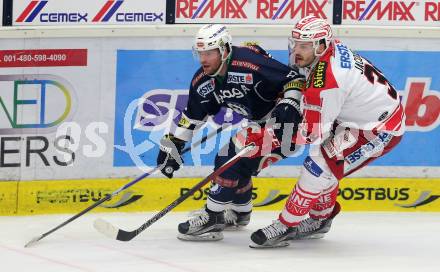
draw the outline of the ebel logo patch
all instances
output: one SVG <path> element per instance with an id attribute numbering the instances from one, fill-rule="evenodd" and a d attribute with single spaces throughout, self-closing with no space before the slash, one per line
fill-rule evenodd
<path id="1" fill-rule="evenodd" d="M 188 119 L 183 116 L 182 117 L 179 122 L 178 125 L 182 126 L 180 127 L 189 128 L 191 126 L 191 122 Z"/>
<path id="2" fill-rule="evenodd" d="M 250 73 L 243 73 L 229 72 L 228 74 L 227 83 L 244 84 L 253 84 L 253 75 Z"/>
<path id="3" fill-rule="evenodd" d="M 222 186 L 218 185 L 219 184 L 215 184 L 210 188 L 210 192 L 212 195 L 216 195 L 220 193 L 222 189 Z"/>
<path id="4" fill-rule="evenodd" d="M 310 156 L 307 156 L 303 164 L 304 166 L 310 173 L 316 177 L 319 177 L 323 172 L 323 170 L 312 160 Z"/>
<path id="5" fill-rule="evenodd" d="M 327 67 L 327 63 L 322 61 L 318 62 L 314 75 L 313 82 L 313 87 L 318 88 L 323 88 L 325 85 L 325 76 Z"/>
<path id="6" fill-rule="evenodd" d="M 214 91 L 215 87 L 215 80 L 213 79 L 211 79 L 201 84 L 197 89 L 198 94 L 204 98 L 210 93 Z"/>

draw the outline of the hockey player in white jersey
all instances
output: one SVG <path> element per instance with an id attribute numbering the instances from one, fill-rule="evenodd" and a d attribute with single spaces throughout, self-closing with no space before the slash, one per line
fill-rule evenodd
<path id="1" fill-rule="evenodd" d="M 324 20 L 311 15 L 300 20 L 295 26 L 289 39 L 289 63 L 305 70 L 307 80 L 301 105 L 303 120 L 294 141 L 298 144 L 311 144 L 310 153 L 305 159 L 300 177 L 278 218 L 272 224 L 253 233 L 251 247 L 276 247 L 288 245 L 288 240 L 315 238 L 321 238 L 330 228 L 332 220 L 340 212 L 340 205 L 336 202 L 339 181 L 379 157 L 385 154 L 398 144 L 405 130 L 405 116 L 398 94 L 382 73 L 372 63 L 352 51 L 344 44 L 333 38 L 331 26 Z"/>

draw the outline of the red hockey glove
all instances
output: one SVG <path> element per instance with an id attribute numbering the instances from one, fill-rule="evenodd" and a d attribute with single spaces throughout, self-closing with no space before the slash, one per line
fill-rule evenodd
<path id="1" fill-rule="evenodd" d="M 261 128 L 255 127 L 247 127 L 246 130 L 246 137 L 245 144 L 248 145 L 253 143 L 256 147 L 255 151 L 250 153 L 248 157 L 254 158 L 264 156 L 270 153 L 275 149 L 281 146 L 279 141 L 275 135 L 274 131 L 272 127 L 265 127 Z"/>

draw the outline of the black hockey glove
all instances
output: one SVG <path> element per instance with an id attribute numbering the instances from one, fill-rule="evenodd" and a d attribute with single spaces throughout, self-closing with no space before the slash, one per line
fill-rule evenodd
<path id="1" fill-rule="evenodd" d="M 181 153 L 184 147 L 186 142 L 177 138 L 175 138 L 172 134 L 168 134 L 163 137 L 160 142 L 160 150 L 157 159 L 157 164 L 160 168 L 162 173 L 168 178 L 172 178 L 174 171 L 178 170 L 183 163 L 182 156 L 181 158 Z"/>
<path id="2" fill-rule="evenodd" d="M 275 119 L 274 133 L 278 140 L 283 143 L 283 141 L 289 141 L 289 145 L 293 137 L 295 136 L 298 129 L 298 126 L 302 119 L 300 108 L 300 103 L 297 99 L 291 98 L 284 98 L 277 104 L 271 114 L 271 117 Z M 285 139 L 283 139 L 283 134 L 287 134 L 284 135 Z"/>

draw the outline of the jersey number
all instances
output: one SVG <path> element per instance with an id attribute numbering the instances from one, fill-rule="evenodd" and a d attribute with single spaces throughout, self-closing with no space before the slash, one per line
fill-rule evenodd
<path id="1" fill-rule="evenodd" d="M 366 63 L 364 67 L 364 73 L 368 80 L 369 80 L 373 85 L 375 81 L 375 75 L 377 78 L 377 82 L 384 85 L 388 87 L 388 93 L 393 99 L 397 99 L 397 93 L 393 86 L 390 84 L 383 74 L 372 65 L 368 63 Z"/>

